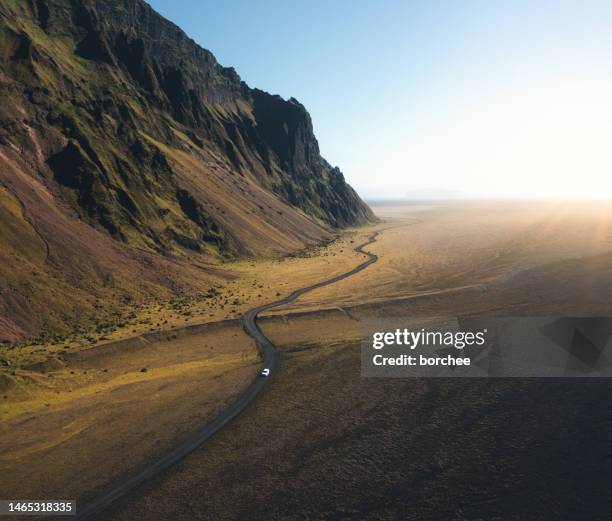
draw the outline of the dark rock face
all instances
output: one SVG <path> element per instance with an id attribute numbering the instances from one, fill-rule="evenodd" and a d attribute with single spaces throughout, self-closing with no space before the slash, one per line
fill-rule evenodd
<path id="1" fill-rule="evenodd" d="M 185 151 L 227 171 L 227 177 L 236 175 L 255 180 L 263 189 L 324 225 L 338 227 L 363 224 L 374 219 L 370 210 L 345 181 L 343 174 L 321 158 L 308 111 L 295 99 L 286 100 L 247 86 L 233 69 L 219 65 L 212 54 L 188 38 L 183 31 L 156 13 L 142 0 L 25 0 L 18 8 L 0 4 L 0 28 L 4 34 L 0 51 L 0 73 L 11 80 L 10 88 L 0 101 L 8 107 L 25 105 L 31 123 L 53 137 L 46 163 L 61 192 L 83 219 L 100 226 L 119 239 L 127 241 L 136 236 L 146 237 L 146 245 L 161 248 L 169 240 L 195 251 L 201 241 L 232 253 L 240 253 L 240 245 L 232 239 L 231 224 L 217 213 L 218 205 L 205 203 L 205 190 L 188 190 L 177 174 L 177 162 L 187 164 L 184 156 L 173 150 Z M 166 216 L 172 215 L 174 220 L 169 225 Z M 2 121 L 6 129 L 13 123 Z"/>

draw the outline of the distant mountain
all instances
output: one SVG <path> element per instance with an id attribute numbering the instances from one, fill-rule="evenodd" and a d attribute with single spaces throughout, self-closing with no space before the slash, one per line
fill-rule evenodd
<path id="1" fill-rule="evenodd" d="M 436 200 L 457 199 L 461 199 L 466 197 L 465 193 L 459 190 L 453 190 L 434 188 L 429 189 L 413 190 L 408 192 L 404 195 L 404 199 L 409 200 Z"/>
<path id="2" fill-rule="evenodd" d="M 345 181 L 340 169 L 332 167 L 321 157 L 308 112 L 296 99 L 285 100 L 245 85 L 233 69 L 220 66 L 213 56 L 140 0 L 0 0 L 0 338 L 14 339 L 46 330 L 64 330 L 73 319 L 96 311 L 91 296 L 136 299 L 208 284 L 213 274 L 194 276 L 194 263 L 232 257 L 286 253 L 329 237 L 333 228 L 366 224 L 374 215 Z"/>

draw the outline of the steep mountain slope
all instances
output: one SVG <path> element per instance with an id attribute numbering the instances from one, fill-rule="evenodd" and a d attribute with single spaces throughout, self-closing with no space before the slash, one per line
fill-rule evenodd
<path id="1" fill-rule="evenodd" d="M 371 211 L 345 182 L 342 173 L 321 158 L 308 113 L 301 104 L 249 88 L 231 68 L 220 67 L 212 54 L 196 45 L 180 29 L 160 16 L 141 0 L 0 0 L 0 338 L 15 339 L 31 334 L 64 329 L 76 317 L 97 316 L 95 301 L 111 302 L 104 313 L 113 313 L 113 302 L 209 286 L 221 272 L 195 266 L 229 257 L 288 253 L 330 236 L 332 228 L 363 224 L 373 219 Z"/>

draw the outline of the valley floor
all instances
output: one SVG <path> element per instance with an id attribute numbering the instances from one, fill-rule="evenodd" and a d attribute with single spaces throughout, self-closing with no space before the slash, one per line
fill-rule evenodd
<path id="1" fill-rule="evenodd" d="M 377 207 L 375 212 L 385 220 L 376 226 L 348 232 L 329 246 L 299 257 L 279 261 L 243 262 L 233 267 L 240 276 L 223 290 L 236 316 L 247 309 L 349 269 L 362 260 L 353 250 L 374 229 L 382 230 L 376 243 L 366 248 L 380 257 L 378 262 L 355 276 L 303 296 L 294 303 L 269 313 L 260 323 L 267 336 L 283 350 L 281 370 L 259 400 L 225 430 L 165 474 L 114 505 L 101 519 L 374 519 L 521 519 L 605 519 L 612 508 L 607 492 L 610 486 L 611 385 L 605 380 L 423 380 L 367 379 L 360 377 L 359 321 L 400 313 L 410 316 L 453 316 L 475 314 L 498 316 L 562 315 L 567 316 L 612 316 L 612 209 L 609 204 L 548 202 L 480 202 Z M 85 502 L 118 477 L 155 458 L 210 418 L 243 389 L 259 369 L 254 347 L 235 320 L 192 332 L 170 333 L 118 349 L 99 347 L 67 356 L 61 365 L 16 370 L 18 383 L 7 390 L 0 404 L 0 487 L 7 496 L 75 496 Z M 225 318 L 227 309 L 195 303 L 187 323 Z M 154 320 L 178 326 L 173 313 L 157 308 Z"/>

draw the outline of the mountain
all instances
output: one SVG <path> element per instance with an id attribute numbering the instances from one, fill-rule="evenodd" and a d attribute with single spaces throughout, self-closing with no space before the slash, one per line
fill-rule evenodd
<path id="1" fill-rule="evenodd" d="M 63 333 L 72 325 L 121 312 L 118 302 L 136 301 L 206 288 L 228 272 L 210 266 L 224 259 L 285 254 L 331 237 L 335 228 L 362 225 L 375 219 L 369 208 L 345 181 L 342 172 L 322 159 L 308 112 L 295 98 L 287 100 L 247 86 L 233 69 L 219 65 L 213 56 L 141 0 L 0 0 L 0 339 L 12 340 L 54 331 Z"/>

